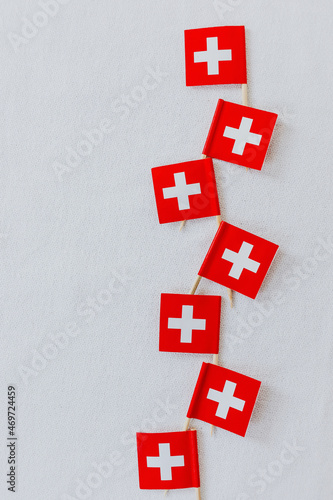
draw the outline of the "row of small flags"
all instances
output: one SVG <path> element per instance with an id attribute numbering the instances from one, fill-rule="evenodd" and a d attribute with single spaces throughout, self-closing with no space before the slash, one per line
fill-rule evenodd
<path id="1" fill-rule="evenodd" d="M 226 222 L 222 221 L 198 272 L 196 283 L 190 294 L 162 293 L 160 307 L 159 350 L 165 352 L 210 353 L 216 356 L 219 351 L 221 296 L 193 295 L 202 276 L 251 298 L 255 299 L 277 251 L 278 245 Z M 202 153 L 202 159 L 152 168 L 152 175 L 158 216 L 160 224 L 212 216 L 220 216 L 220 209 L 212 158 L 222 160 L 257 170 L 262 168 L 277 118 L 276 114 L 219 99 Z M 241 436 L 245 436 L 260 387 L 261 382 L 255 379 L 217 365 L 203 362 L 188 410 L 185 430 L 181 432 L 137 433 L 137 446 L 140 489 L 173 489 L 194 487 L 200 499 L 200 485 L 197 434 L 195 430 L 188 430 L 189 419 L 195 418 Z M 185 53 L 186 85 L 247 84 L 246 66 L 245 29 L 242 25 L 189 30 L 185 30 Z"/>

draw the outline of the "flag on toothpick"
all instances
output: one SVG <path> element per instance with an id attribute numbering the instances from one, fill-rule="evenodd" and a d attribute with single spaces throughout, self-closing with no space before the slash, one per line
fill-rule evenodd
<path id="1" fill-rule="evenodd" d="M 277 114 L 230 102 L 219 99 L 213 119 L 203 151 L 206 156 L 222 160 L 261 171 L 277 118 Z"/>
<path id="2" fill-rule="evenodd" d="M 206 353 L 218 354 L 219 350 L 219 340 L 221 305 L 221 296 L 178 294 L 161 293 L 160 320 L 160 327 L 159 350 L 169 352 Z"/>
<path id="3" fill-rule="evenodd" d="M 166 223 L 219 215 L 220 211 L 215 176 L 211 158 L 197 160 L 152 168 L 152 175 L 159 221 L 161 224 Z"/>
<path id="4" fill-rule="evenodd" d="M 190 86 L 224 84 L 243 84 L 247 82 L 246 65 L 245 30 L 244 26 L 221 26 L 215 27 L 185 30 L 185 56 L 186 78 L 186 85 Z"/>
<path id="5" fill-rule="evenodd" d="M 187 415 L 188 418 L 196 418 L 244 437 L 246 433 L 259 390 L 261 382 L 257 380 L 236 372 L 213 364 L 203 363 L 192 398 Z"/>
<path id="6" fill-rule="evenodd" d="M 161 489 L 200 488 L 199 467 L 197 445 L 197 435 L 195 430 L 180 432 L 154 433 L 137 433 L 137 445 L 139 476 L 140 489 Z"/>
<path id="7" fill-rule="evenodd" d="M 277 251 L 278 245 L 237 227 L 222 221 L 201 267 L 199 271 L 198 275 L 206 278 L 225 286 L 230 289 L 241 293 L 255 300 L 255 298 L 265 277 Z"/>

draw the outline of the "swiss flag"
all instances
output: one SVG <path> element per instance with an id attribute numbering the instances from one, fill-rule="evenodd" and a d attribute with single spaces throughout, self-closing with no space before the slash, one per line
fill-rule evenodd
<path id="1" fill-rule="evenodd" d="M 219 99 L 213 119 L 203 151 L 206 156 L 222 160 L 261 171 L 277 118 L 277 114 L 237 104 Z"/>
<path id="2" fill-rule="evenodd" d="M 210 85 L 221 84 L 242 84 L 247 82 L 246 67 L 245 30 L 244 26 L 221 26 L 215 27 L 185 30 L 185 50 L 186 86 Z"/>
<path id="3" fill-rule="evenodd" d="M 214 171 L 213 164 L 211 158 L 203 159 L 152 168 L 152 175 L 159 221 L 161 224 L 172 222 L 206 217 L 220 214 L 220 210 Z"/>
<path id="4" fill-rule="evenodd" d="M 211 280 L 243 294 L 255 300 L 255 298 L 277 251 L 278 245 L 228 223 L 222 221 L 201 267 L 198 274 L 201 276 Z"/>
<path id="5" fill-rule="evenodd" d="M 187 418 L 196 418 L 244 437 L 249 423 L 259 390 L 261 382 L 257 380 L 231 370 L 215 365 L 207 363 L 203 363 L 187 414 Z"/>
<path id="6" fill-rule="evenodd" d="M 221 307 L 221 297 L 204 295 L 175 294 L 161 293 L 160 320 L 160 327 L 159 350 L 170 352 L 207 353 L 219 353 L 219 338 Z"/>
<path id="7" fill-rule="evenodd" d="M 197 444 L 197 435 L 195 430 L 188 430 L 190 431 L 159 433 L 137 433 L 137 445 L 139 476 L 140 489 L 171 489 L 188 488 L 192 487 L 199 488 L 200 484 Z"/>

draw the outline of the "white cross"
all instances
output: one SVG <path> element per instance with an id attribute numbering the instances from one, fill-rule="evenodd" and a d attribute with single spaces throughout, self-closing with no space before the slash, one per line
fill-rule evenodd
<path id="1" fill-rule="evenodd" d="M 208 394 L 207 398 L 214 401 L 218 403 L 218 406 L 215 415 L 223 419 L 226 419 L 228 414 L 229 408 L 233 408 L 242 411 L 245 405 L 245 401 L 233 396 L 236 387 L 236 383 L 228 381 L 226 381 L 224 387 L 223 392 L 215 390 L 210 388 Z"/>
<path id="2" fill-rule="evenodd" d="M 235 140 L 232 151 L 233 154 L 243 155 L 245 147 L 247 143 L 259 146 L 262 138 L 262 135 L 251 132 L 250 131 L 253 121 L 253 119 L 242 117 L 241 123 L 239 129 L 227 126 L 226 126 L 224 131 L 223 136 Z"/>
<path id="3" fill-rule="evenodd" d="M 239 251 L 240 252 L 235 252 L 229 249 L 225 249 L 221 258 L 228 261 L 233 263 L 229 273 L 229 276 L 236 279 L 239 279 L 241 275 L 243 270 L 246 269 L 252 272 L 256 273 L 259 269 L 260 263 L 254 260 L 249 258 L 249 256 L 254 246 L 246 242 L 243 242 Z"/>
<path id="4" fill-rule="evenodd" d="M 194 63 L 203 62 L 207 62 L 207 71 L 208 75 L 219 75 L 219 61 L 232 61 L 232 49 L 218 50 L 218 37 L 208 37 L 206 40 L 207 46 L 207 50 L 205 51 L 194 52 Z"/>
<path id="5" fill-rule="evenodd" d="M 168 481 L 172 480 L 172 467 L 183 467 L 185 464 L 184 459 L 184 455 L 171 456 L 170 447 L 170 443 L 159 443 L 159 457 L 151 457 L 147 456 L 147 468 L 160 468 L 160 477 L 162 481 Z"/>
<path id="6" fill-rule="evenodd" d="M 191 195 L 200 194 L 201 190 L 200 183 L 186 184 L 185 172 L 174 173 L 175 186 L 171 187 L 163 188 L 163 195 L 165 199 L 177 198 L 179 210 L 186 210 L 190 208 L 189 197 Z"/>
<path id="7" fill-rule="evenodd" d="M 192 343 L 192 330 L 206 330 L 206 319 L 193 319 L 193 306 L 183 305 L 182 308 L 182 318 L 168 318 L 168 329 L 181 329 L 180 343 Z"/>

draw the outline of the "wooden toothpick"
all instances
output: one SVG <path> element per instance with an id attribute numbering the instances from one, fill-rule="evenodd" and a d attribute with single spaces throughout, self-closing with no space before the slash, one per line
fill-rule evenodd
<path id="1" fill-rule="evenodd" d="M 215 365 L 218 365 L 218 352 L 217 354 L 213 354 L 213 362 L 211 362 Z M 214 425 L 211 425 L 211 435 L 212 437 L 214 426 Z"/>
<path id="2" fill-rule="evenodd" d="M 189 429 L 190 421 L 191 419 L 187 417 L 185 422 L 184 424 L 183 431 L 187 431 Z M 196 494 L 200 496 L 198 496 L 196 497 L 200 499 L 201 498 L 200 495 L 200 488 L 199 488 L 195 489 L 197 490 L 199 489 L 199 493 Z M 169 490 L 165 490 L 164 495 L 165 496 L 166 496 Z M 195 429 L 190 429 L 193 430 Z"/>
<path id="3" fill-rule="evenodd" d="M 195 282 L 194 282 L 192 287 L 189 292 L 189 294 L 193 295 L 194 294 L 195 294 L 197 288 L 202 278 L 201 276 L 197 275 Z"/>
<path id="4" fill-rule="evenodd" d="M 242 103 L 244 106 L 248 106 L 248 93 L 247 84 L 242 84 Z M 246 167 L 246 171 L 248 171 L 248 169 L 250 168 Z"/>
<path id="5" fill-rule="evenodd" d="M 197 276 L 193 285 L 189 292 L 189 294 L 193 295 L 196 291 L 199 284 L 202 278 L 201 276 L 197 275 Z M 228 288 L 228 295 L 230 303 L 231 309 L 233 306 L 233 299 L 232 290 Z M 221 220 L 217 223 L 220 224 Z"/>
<path id="6" fill-rule="evenodd" d="M 233 299 L 232 290 L 228 288 L 227 291 L 228 289 L 228 295 L 231 308 L 233 307 Z M 221 216 L 217 216 L 217 222 L 218 226 L 220 225 L 221 221 Z"/>
<path id="7" fill-rule="evenodd" d="M 242 84 L 242 103 L 244 106 L 248 106 L 248 91 L 247 84 Z"/>
<path id="8" fill-rule="evenodd" d="M 196 498 L 197 500 L 201 500 L 201 496 L 200 487 L 199 487 L 195 489 L 196 493 Z M 196 429 L 192 428 L 191 431 L 193 431 Z"/>
<path id="9" fill-rule="evenodd" d="M 184 424 L 183 431 L 187 431 L 189 429 L 190 421 L 191 419 L 187 417 L 185 422 Z"/>
<path id="10" fill-rule="evenodd" d="M 248 106 L 248 87 L 247 83 L 241 85 L 242 93 L 242 103 L 244 106 Z M 183 220 L 181 223 L 179 230 L 182 230 L 186 222 L 186 220 Z M 217 217 L 216 215 L 218 225 L 219 225 L 221 221 L 221 217 L 219 214 Z M 203 159 L 207 158 L 207 156 L 203 154 L 201 155 L 201 159 Z M 248 167 L 245 168 L 248 170 Z"/>
<path id="11" fill-rule="evenodd" d="M 233 308 L 233 297 L 232 290 L 228 288 L 228 295 L 230 303 L 231 308 Z"/>
<path id="12" fill-rule="evenodd" d="M 186 220 L 183 220 L 180 225 L 179 230 L 180 231 L 184 226 L 186 222 Z M 216 217 L 218 225 L 220 224 L 221 220 L 221 216 L 219 215 L 216 216 Z M 203 159 L 207 158 L 207 156 L 203 154 L 201 155 L 201 159 Z"/>
<path id="13" fill-rule="evenodd" d="M 184 226 L 186 222 L 186 220 L 183 220 L 180 225 L 179 230 L 180 232 Z"/>

